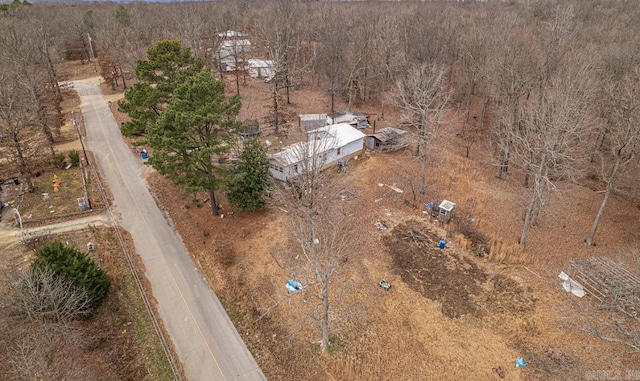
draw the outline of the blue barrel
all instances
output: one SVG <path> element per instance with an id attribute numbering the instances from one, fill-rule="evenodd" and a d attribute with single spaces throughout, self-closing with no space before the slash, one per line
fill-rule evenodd
<path id="1" fill-rule="evenodd" d="M 446 244 L 446 240 L 442 239 L 439 242 L 439 249 L 441 249 L 441 250 L 445 248 Z"/>
<path id="2" fill-rule="evenodd" d="M 146 160 L 148 157 L 148 155 L 146 151 L 144 149 L 141 153 L 141 158 L 142 160 Z"/>

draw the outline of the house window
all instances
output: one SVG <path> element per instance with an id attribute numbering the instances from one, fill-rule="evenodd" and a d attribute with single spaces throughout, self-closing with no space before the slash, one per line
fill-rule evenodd
<path id="1" fill-rule="evenodd" d="M 278 172 L 283 172 L 283 168 L 274 164 L 270 164 L 270 168 Z"/>
<path id="2" fill-rule="evenodd" d="M 337 148 L 336 153 L 338 156 L 341 155 L 342 149 L 342 147 L 338 147 L 340 148 Z"/>

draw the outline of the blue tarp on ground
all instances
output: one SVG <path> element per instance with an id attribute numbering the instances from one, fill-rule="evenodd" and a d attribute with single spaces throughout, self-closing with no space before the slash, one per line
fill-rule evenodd
<path id="1" fill-rule="evenodd" d="M 289 291 L 295 293 L 300 291 L 301 289 L 302 291 L 302 286 L 299 282 L 292 280 L 288 280 L 287 284 L 285 286 Z"/>

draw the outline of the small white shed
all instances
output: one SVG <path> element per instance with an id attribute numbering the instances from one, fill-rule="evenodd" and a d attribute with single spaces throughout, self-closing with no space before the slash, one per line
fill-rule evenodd
<path id="1" fill-rule="evenodd" d="M 363 148 L 365 135 L 357 129 L 345 123 L 327 126 L 309 131 L 307 141 L 296 143 L 277 153 L 269 155 L 270 171 L 274 178 L 284 181 L 308 170 L 315 169 L 323 169 L 336 163 L 358 154 Z"/>
<path id="2" fill-rule="evenodd" d="M 450 219 L 453 211 L 456 205 L 455 203 L 447 200 L 443 200 L 440 204 L 438 208 L 439 212 L 438 215 L 438 219 L 443 222 L 447 223 Z"/>
<path id="3" fill-rule="evenodd" d="M 270 60 L 254 59 L 247 59 L 249 75 L 253 78 L 264 78 L 266 82 L 270 81 L 275 75 L 274 62 Z"/>

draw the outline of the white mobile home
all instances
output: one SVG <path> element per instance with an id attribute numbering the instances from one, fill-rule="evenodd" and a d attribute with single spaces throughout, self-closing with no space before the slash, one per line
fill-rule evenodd
<path id="1" fill-rule="evenodd" d="M 365 134 L 346 123 L 342 123 L 328 126 L 309 131 L 307 141 L 294 144 L 277 153 L 269 155 L 270 171 L 274 178 L 284 181 L 308 170 L 317 169 L 323 169 L 338 162 L 340 159 L 345 160 L 361 152 L 363 148 Z"/>
<path id="2" fill-rule="evenodd" d="M 227 40 L 223 41 L 220 45 L 220 49 L 229 51 L 231 54 L 235 55 L 250 52 L 251 48 L 251 41 L 244 39 L 240 40 Z"/>
<path id="3" fill-rule="evenodd" d="M 226 30 L 228 31 L 218 33 L 217 35 L 219 38 L 226 39 L 244 39 L 249 36 L 248 35 L 248 34 L 242 32 L 230 30 Z"/>

